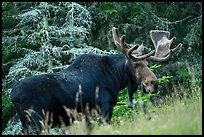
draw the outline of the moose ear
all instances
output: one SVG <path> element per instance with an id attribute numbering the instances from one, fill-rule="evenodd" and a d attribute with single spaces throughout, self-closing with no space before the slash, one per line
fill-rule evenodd
<path id="1" fill-rule="evenodd" d="M 134 57 L 140 56 L 138 55 L 143 55 L 144 51 L 144 46 L 142 42 L 142 44 L 137 46 L 139 47 L 130 54 Z"/>
<path id="2" fill-rule="evenodd" d="M 140 53 L 141 54 L 145 53 L 144 52 L 144 47 L 143 42 L 137 49 L 136 51 Z"/>

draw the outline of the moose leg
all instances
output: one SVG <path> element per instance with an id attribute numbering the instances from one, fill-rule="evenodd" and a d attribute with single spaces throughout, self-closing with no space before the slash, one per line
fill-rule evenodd
<path id="1" fill-rule="evenodd" d="M 135 83 L 129 82 L 128 85 L 128 92 L 130 103 L 128 107 L 131 108 L 132 108 L 132 105 L 133 95 L 137 89 L 138 87 L 139 86 Z"/>
<path id="2" fill-rule="evenodd" d="M 109 124 L 110 123 L 113 111 L 113 108 L 111 104 L 107 102 L 108 103 L 104 103 L 101 107 L 101 110 L 103 123 L 108 123 Z"/>
<path id="3" fill-rule="evenodd" d="M 22 129 L 21 134 L 23 135 L 27 135 L 28 133 L 28 128 L 27 127 L 28 123 L 28 119 L 26 117 L 24 112 L 22 108 L 23 108 L 21 104 L 21 103 L 14 101 L 13 102 L 14 106 L 16 110 L 17 115 L 18 115 L 20 120 L 22 124 Z"/>
<path id="4" fill-rule="evenodd" d="M 42 122 L 44 122 L 43 119 L 44 117 L 42 109 L 42 104 L 38 104 L 34 102 L 32 107 L 29 107 L 29 103 L 28 102 L 24 102 L 23 104 L 22 102 L 21 108 L 21 112 L 22 116 L 20 117 L 23 119 L 21 119 L 23 127 L 27 129 L 27 134 L 39 134 L 42 128 Z"/>
<path id="5" fill-rule="evenodd" d="M 105 123 L 110 123 L 113 111 L 113 107 L 115 103 L 114 102 L 114 96 L 110 93 L 112 92 L 105 91 L 101 91 L 99 97 L 99 102 L 100 110 L 102 117 L 102 122 Z"/>
<path id="6" fill-rule="evenodd" d="M 25 135 L 29 134 L 27 124 L 28 126 L 28 119 L 26 118 L 24 113 L 21 113 L 17 111 L 18 114 L 21 122 L 22 124 L 22 134 Z"/>

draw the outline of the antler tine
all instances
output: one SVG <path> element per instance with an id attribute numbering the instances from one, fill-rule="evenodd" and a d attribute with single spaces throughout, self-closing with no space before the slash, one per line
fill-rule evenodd
<path id="1" fill-rule="evenodd" d="M 171 37 L 170 44 L 169 42 L 170 46 L 171 46 L 171 45 L 174 39 L 175 40 L 176 39 L 175 35 L 172 39 Z"/>
<path id="2" fill-rule="evenodd" d="M 172 48 L 172 52 L 175 52 L 176 51 L 184 45 L 181 43 L 179 43 L 173 50 Z"/>
<path id="3" fill-rule="evenodd" d="M 171 53 L 174 51 L 170 50 L 170 52 L 166 57 L 160 58 L 162 57 L 150 56 L 148 59 L 148 60 L 157 61 L 159 62 L 168 60 L 171 56 Z"/>
<path id="4" fill-rule="evenodd" d="M 122 51 L 123 51 L 123 49 L 121 45 L 121 40 L 118 35 L 118 28 L 114 27 L 112 29 L 112 33 L 114 41 L 114 43 L 119 50 Z M 124 38 L 123 37 L 123 39 L 124 39 Z"/>
<path id="5" fill-rule="evenodd" d="M 165 61 L 169 59 L 172 55 L 172 53 L 173 53 L 178 50 L 178 49 L 182 47 L 182 45 L 184 44 L 180 43 L 173 49 L 172 50 L 171 48 L 169 53 L 166 57 L 160 58 L 162 57 L 151 56 L 148 58 L 149 60 L 158 61 Z"/>
<path id="6" fill-rule="evenodd" d="M 112 29 L 112 33 L 114 41 L 115 44 L 118 49 L 125 54 L 127 53 L 127 50 L 126 47 L 127 49 L 126 45 L 127 43 L 125 41 L 125 35 L 122 35 L 121 39 L 118 35 L 118 28 L 114 27 Z"/>
<path id="7" fill-rule="evenodd" d="M 152 56 L 155 52 L 155 50 L 152 50 L 152 51 L 148 53 L 143 55 L 135 56 L 130 53 L 129 52 L 129 57 L 135 61 L 143 60 L 148 58 Z"/>
<path id="8" fill-rule="evenodd" d="M 126 43 L 127 44 L 125 41 L 125 35 L 122 35 L 121 39 L 120 37 L 121 44 L 121 48 L 123 53 L 127 53 Z"/>
<path id="9" fill-rule="evenodd" d="M 138 46 L 139 46 L 141 45 L 137 44 L 135 46 L 129 49 L 128 48 L 127 54 L 130 58 L 136 61 L 145 59 L 152 55 L 152 53 L 153 55 L 155 51 L 154 50 L 144 55 L 141 55 L 137 56 L 139 55 L 136 56 L 132 55 L 132 53 L 134 50 L 138 48 Z"/>
<path id="10" fill-rule="evenodd" d="M 112 29 L 112 33 L 114 41 L 115 44 L 117 48 L 125 54 L 127 58 L 129 58 L 135 61 L 137 61 L 145 59 L 149 57 L 153 54 L 154 54 L 155 51 L 152 51 L 147 54 L 143 55 L 139 54 L 139 52 L 136 54 L 132 54 L 134 50 L 135 51 L 138 47 L 138 44 L 133 47 L 129 49 L 127 49 L 126 45 L 128 44 L 125 41 L 125 35 L 124 35 L 120 38 L 119 39 L 118 32 L 118 28 L 114 27 Z"/>
<path id="11" fill-rule="evenodd" d="M 131 57 L 133 55 L 131 55 L 133 51 L 139 47 L 141 45 L 137 44 L 135 46 L 130 48 L 129 50 L 128 48 L 127 55 Z"/>

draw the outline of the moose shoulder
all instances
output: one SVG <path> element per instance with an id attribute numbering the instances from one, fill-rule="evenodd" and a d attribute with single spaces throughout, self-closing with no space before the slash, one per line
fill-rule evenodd
<path id="1" fill-rule="evenodd" d="M 106 122 L 110 122 L 113 111 L 113 108 L 117 102 L 118 92 L 128 86 L 128 90 L 130 101 L 132 101 L 133 93 L 137 90 L 138 84 L 142 84 L 142 88 L 145 93 L 156 93 L 158 85 L 157 79 L 153 72 L 147 67 L 147 60 L 164 61 L 170 58 L 172 52 L 174 52 L 182 46 L 180 43 L 175 49 L 170 49 L 170 46 L 174 38 L 169 41 L 169 32 L 163 31 L 150 31 L 150 35 L 154 44 L 156 52 L 153 57 L 154 51 L 143 55 L 144 45 L 137 45 L 127 50 L 124 34 L 120 39 L 119 37 L 117 28 L 113 27 L 112 31 L 115 45 L 123 54 L 103 55 L 84 54 L 77 58 L 67 69 L 54 73 L 28 77 L 16 83 L 12 88 L 11 97 L 13 103 L 20 118 L 25 133 L 29 133 L 29 127 L 36 128 L 39 132 L 42 128 L 42 124 L 39 122 L 43 120 L 45 110 L 53 114 L 52 124 L 55 125 L 60 124 L 60 119 L 62 118 L 66 125 L 70 125 L 70 118 L 67 114 L 64 108 L 75 109 L 79 112 L 86 113 L 84 109 L 88 106 L 89 110 L 95 109 L 97 105 L 100 109 L 100 113 Z M 30 109 L 34 110 L 37 113 L 32 113 L 28 119 L 26 111 Z"/>

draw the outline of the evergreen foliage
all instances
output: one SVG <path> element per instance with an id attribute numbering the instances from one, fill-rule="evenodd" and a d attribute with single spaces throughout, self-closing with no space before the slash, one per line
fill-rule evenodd
<path id="1" fill-rule="evenodd" d="M 167 85 L 171 92 L 173 88 L 172 81 L 177 85 L 182 84 L 186 87 L 188 91 L 192 91 L 192 81 L 190 77 L 192 70 L 196 78 L 194 84 L 201 86 L 202 68 L 202 18 L 202 2 L 110 2 L 2 2 L 2 92 L 2 114 L 3 125 L 2 130 L 4 129 L 7 122 L 14 114 L 12 105 L 9 96 L 13 84 L 17 81 L 28 76 L 56 72 L 68 67 L 73 60 L 80 55 L 85 53 L 104 54 L 113 54 L 118 53 L 114 45 L 111 30 L 113 26 L 118 27 L 121 34 L 125 34 L 129 48 L 134 44 L 139 44 L 144 43 L 148 51 L 154 49 L 149 35 L 149 31 L 155 29 L 167 30 L 171 33 L 170 37 L 176 36 L 177 38 L 172 45 L 173 48 L 179 42 L 183 43 L 183 48 L 176 56 L 167 62 L 162 63 L 158 65 L 154 62 L 149 64 L 159 79 L 163 82 L 161 85 Z M 117 107 L 117 116 L 124 116 L 127 111 L 127 107 Z M 127 96 L 126 89 L 120 93 L 119 102 L 123 103 Z M 131 110 L 127 115 L 132 114 Z M 17 126 L 18 131 L 20 126 Z"/>

